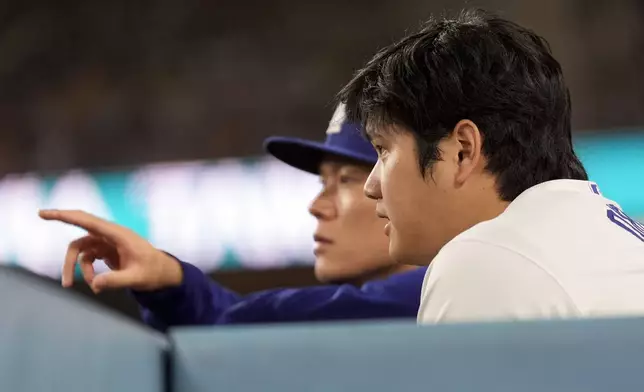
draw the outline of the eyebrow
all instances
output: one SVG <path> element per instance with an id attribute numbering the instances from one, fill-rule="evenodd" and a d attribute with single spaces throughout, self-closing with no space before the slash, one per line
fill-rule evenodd
<path id="1" fill-rule="evenodd" d="M 366 171 L 371 171 L 366 169 L 368 168 L 362 166 L 362 165 L 355 163 L 348 162 L 339 167 L 339 172 L 345 171 L 349 173 L 350 174 L 361 174 L 365 172 Z"/>
<path id="2" fill-rule="evenodd" d="M 369 141 L 372 142 L 374 138 L 384 136 L 382 130 L 378 129 L 373 126 L 373 124 L 367 124 L 364 129 L 364 134 Z"/>

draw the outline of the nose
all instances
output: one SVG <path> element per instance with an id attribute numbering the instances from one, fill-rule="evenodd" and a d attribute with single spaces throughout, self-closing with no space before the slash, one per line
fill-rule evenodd
<path id="1" fill-rule="evenodd" d="M 331 197 L 326 190 L 321 190 L 311 202 L 309 206 L 309 213 L 319 220 L 328 220 L 333 219 L 336 215 L 336 209 Z"/>
<path id="2" fill-rule="evenodd" d="M 370 173 L 364 185 L 363 191 L 366 196 L 371 199 L 377 200 L 382 199 L 381 189 L 380 174 L 380 161 L 377 162 Z"/>

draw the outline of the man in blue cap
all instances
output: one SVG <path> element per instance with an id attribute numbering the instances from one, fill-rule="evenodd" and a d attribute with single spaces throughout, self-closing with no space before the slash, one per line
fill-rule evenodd
<path id="1" fill-rule="evenodd" d="M 155 248 L 131 230 L 80 211 L 40 211 L 40 217 L 49 220 L 56 220 L 75 225 L 87 230 L 89 235 L 70 243 L 63 270 L 63 286 L 71 286 L 75 264 L 80 263 L 84 278 L 95 292 L 116 288 L 130 288 L 142 309 L 145 322 L 161 331 L 175 325 L 201 325 L 381 318 L 416 318 L 425 269 L 397 264 L 389 257 L 388 240 L 384 232 L 385 221 L 375 215 L 375 202 L 364 195 L 363 186 L 378 156 L 369 142 L 361 136 L 357 125 L 345 122 L 344 105 L 339 105 L 327 129 L 327 137 L 324 143 L 291 138 L 275 137 L 267 139 L 265 147 L 269 153 L 291 166 L 321 176 L 322 188 L 308 209 L 318 222 L 315 234 L 315 276 L 326 285 L 305 288 L 269 290 L 242 296 L 226 289 L 211 280 L 193 265 L 179 260 Z M 92 265 L 95 259 L 105 260 L 111 271 L 96 276 Z"/>

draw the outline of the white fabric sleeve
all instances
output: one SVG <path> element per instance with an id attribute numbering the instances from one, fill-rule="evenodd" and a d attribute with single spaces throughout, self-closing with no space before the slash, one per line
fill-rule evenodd
<path id="1" fill-rule="evenodd" d="M 569 296 L 555 278 L 533 261 L 514 251 L 494 244 L 472 240 L 460 240 L 446 245 L 431 263 L 423 284 L 418 320 L 422 324 L 465 322 L 502 321 L 543 318 L 565 318 L 578 317 L 580 313 Z"/>

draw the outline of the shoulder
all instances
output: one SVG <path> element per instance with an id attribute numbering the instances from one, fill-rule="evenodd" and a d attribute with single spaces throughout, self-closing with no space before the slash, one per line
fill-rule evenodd
<path id="1" fill-rule="evenodd" d="M 523 272 L 532 270 L 541 271 L 535 262 L 504 242 L 498 242 L 483 236 L 471 236 L 457 238 L 445 245 L 432 262 L 430 275 L 433 280 L 448 276 L 462 278 L 474 275 L 484 278 L 491 278 L 498 279 L 501 271 Z"/>
<path id="2" fill-rule="evenodd" d="M 458 238 L 446 245 L 432 262 L 423 286 L 419 316 L 419 321 L 427 323 L 453 321 L 505 319 L 538 317 L 554 313 L 575 311 L 569 297 L 556 278 L 542 268 L 535 262 L 518 251 L 502 244 L 469 238 Z"/>

